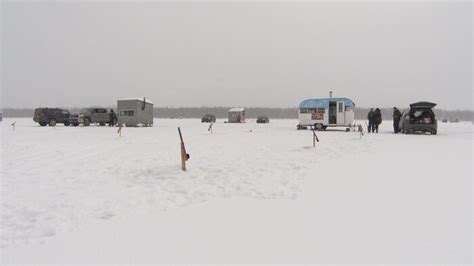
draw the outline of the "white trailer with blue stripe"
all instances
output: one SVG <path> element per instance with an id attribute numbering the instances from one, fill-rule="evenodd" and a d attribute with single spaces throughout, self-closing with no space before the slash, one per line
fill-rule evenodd
<path id="1" fill-rule="evenodd" d="M 355 104 L 350 98 L 321 98 L 319 99 L 309 99 L 305 100 L 300 103 L 298 113 L 299 123 L 297 127 L 299 129 L 303 129 L 309 127 L 313 127 L 317 130 L 324 130 L 328 127 L 345 127 L 349 128 L 353 125 L 355 118 L 355 112 L 354 114 Z"/>

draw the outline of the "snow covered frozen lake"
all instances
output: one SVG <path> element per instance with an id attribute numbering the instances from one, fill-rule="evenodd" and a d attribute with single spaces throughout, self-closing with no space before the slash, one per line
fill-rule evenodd
<path id="1" fill-rule="evenodd" d="M 271 120 L 269 124 L 256 124 L 253 119 L 244 124 L 225 124 L 221 118 L 214 126 L 212 135 L 198 119 L 156 119 L 154 128 L 123 128 L 122 138 L 117 135 L 117 128 L 103 127 L 39 127 L 30 119 L 6 119 L 1 124 L 1 231 L 0 246 L 3 263 L 305 263 L 472 263 L 472 143 L 474 133 L 472 123 L 439 123 L 438 136 L 393 134 L 391 121 L 383 121 L 379 134 L 361 136 L 355 132 L 334 131 L 318 132 L 320 142 L 312 148 L 312 131 L 296 131 L 297 120 Z M 182 129 L 190 159 L 185 172 L 180 171 L 178 125 Z M 15 132 L 9 124 L 17 121 Z"/>

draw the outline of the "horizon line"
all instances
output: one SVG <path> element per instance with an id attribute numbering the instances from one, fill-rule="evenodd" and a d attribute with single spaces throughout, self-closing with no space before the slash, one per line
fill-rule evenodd
<path id="1" fill-rule="evenodd" d="M 163 108 L 172 109 L 195 108 L 202 108 L 200 109 L 209 108 L 227 108 L 232 109 L 230 108 L 240 107 L 248 109 L 255 109 L 259 108 L 272 109 L 299 109 L 297 106 L 293 107 L 273 107 L 251 106 L 225 106 L 180 106 L 179 107 L 173 106 L 154 106 L 153 109 Z M 7 109 L 27 109 L 46 108 L 75 109 L 100 107 L 103 108 L 116 108 L 116 105 L 101 105 L 103 106 L 95 105 L 89 106 L 64 106 L 46 107 L 42 106 L 34 107 L 4 107 L 0 108 L 0 111 Z M 436 107 L 432 109 L 438 110 L 453 111 L 469 111 L 473 112 L 474 108 L 470 109 L 450 109 Z M 393 108 L 394 106 L 387 107 L 363 107 L 365 106 L 357 107 L 357 105 L 355 109 L 368 109 L 372 108 L 389 109 Z M 396 106 L 395 107 L 403 109 L 410 106 L 405 107 Z"/>

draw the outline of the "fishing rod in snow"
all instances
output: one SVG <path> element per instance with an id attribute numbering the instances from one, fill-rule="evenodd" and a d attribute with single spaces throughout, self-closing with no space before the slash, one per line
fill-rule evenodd
<path id="1" fill-rule="evenodd" d="M 181 169 L 184 171 L 186 171 L 186 161 L 190 159 L 190 155 L 186 152 L 185 146 L 182 135 L 180 128 L 179 126 L 178 129 L 180 139 L 180 143 L 181 159 Z"/>

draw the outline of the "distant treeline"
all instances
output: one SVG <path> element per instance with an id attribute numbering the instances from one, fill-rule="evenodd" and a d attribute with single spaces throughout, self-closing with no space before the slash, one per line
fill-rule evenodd
<path id="1" fill-rule="evenodd" d="M 181 107 L 177 108 L 171 107 L 162 107 L 158 108 L 154 108 L 154 117 L 163 118 L 200 118 L 204 115 L 210 113 L 216 115 L 217 118 L 226 118 L 229 107 Z M 271 119 L 297 119 L 297 108 L 270 108 L 248 107 L 246 110 L 246 117 L 251 119 L 261 115 L 267 116 Z M 474 121 L 474 111 L 470 110 L 448 110 L 434 109 L 435 112 L 439 120 L 453 120 L 457 119 L 460 121 Z M 22 108 L 3 108 L 3 117 L 33 117 L 34 109 Z M 369 108 L 360 108 L 356 108 L 356 119 L 361 120 L 367 119 L 366 118 Z M 389 120 L 392 116 L 393 108 L 381 108 L 383 119 Z M 79 112 L 81 108 L 64 108 L 73 113 Z M 399 109 L 402 111 L 405 109 Z"/>

